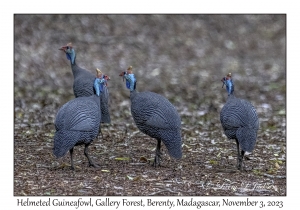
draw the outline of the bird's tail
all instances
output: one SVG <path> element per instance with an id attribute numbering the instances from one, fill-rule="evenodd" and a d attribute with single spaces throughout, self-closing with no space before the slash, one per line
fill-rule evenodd
<path id="1" fill-rule="evenodd" d="M 252 152 L 254 148 L 256 142 L 257 132 L 253 129 L 245 127 L 242 127 L 237 130 L 236 135 L 237 138 L 241 148 L 243 151 Z"/>
<path id="2" fill-rule="evenodd" d="M 181 132 L 179 131 L 176 131 L 165 133 L 166 134 L 162 140 L 168 150 L 169 155 L 176 159 L 178 159 L 182 158 L 182 147 Z"/>
<path id="3" fill-rule="evenodd" d="M 79 138 L 79 133 L 76 131 L 57 131 L 55 134 L 54 138 L 54 142 L 53 153 L 57 158 L 63 157 L 70 149 L 74 147 L 77 142 L 74 141 L 77 141 Z"/>

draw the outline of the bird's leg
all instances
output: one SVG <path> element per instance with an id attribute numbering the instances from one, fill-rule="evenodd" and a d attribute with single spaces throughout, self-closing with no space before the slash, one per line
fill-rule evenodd
<path id="1" fill-rule="evenodd" d="M 161 146 L 161 140 L 157 140 L 157 145 L 156 149 L 155 158 L 153 164 L 154 168 L 155 167 L 160 165 L 161 154 L 160 150 Z"/>
<path id="2" fill-rule="evenodd" d="M 72 148 L 68 151 L 70 152 L 71 164 L 71 169 L 74 170 L 73 157 L 73 148 Z"/>
<path id="3" fill-rule="evenodd" d="M 94 164 L 88 154 L 88 146 L 91 144 L 89 143 L 85 144 L 85 146 L 84 153 L 87 158 L 89 162 L 89 166 L 96 167 L 94 168 L 100 167 L 96 164 Z"/>
<path id="4" fill-rule="evenodd" d="M 241 170 L 243 166 L 243 160 L 245 152 L 246 151 L 241 150 L 240 162 L 240 166 Z"/>
<path id="5" fill-rule="evenodd" d="M 237 152 L 237 167 L 239 171 L 241 169 L 242 157 L 240 154 L 240 152 L 239 143 L 237 139 L 236 138 Z"/>

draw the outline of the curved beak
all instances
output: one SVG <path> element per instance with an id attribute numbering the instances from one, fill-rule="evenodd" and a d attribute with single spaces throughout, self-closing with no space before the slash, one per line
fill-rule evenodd
<path id="1" fill-rule="evenodd" d="M 226 81 L 225 77 L 223 78 L 221 79 L 223 80 L 221 80 L 223 84 L 222 87 L 223 88 L 225 84 L 225 79 Z"/>
<path id="2" fill-rule="evenodd" d="M 64 47 L 59 48 L 59 50 L 66 51 L 66 46 L 62 46 Z"/>

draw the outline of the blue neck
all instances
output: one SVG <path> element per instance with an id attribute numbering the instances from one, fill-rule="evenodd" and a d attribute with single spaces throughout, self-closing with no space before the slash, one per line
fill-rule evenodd
<path id="1" fill-rule="evenodd" d="M 226 89 L 228 93 L 228 95 L 233 95 L 234 89 L 234 85 L 232 79 L 227 79 L 229 80 L 225 80 Z"/>
<path id="2" fill-rule="evenodd" d="M 76 54 L 74 49 L 70 49 L 70 51 L 69 49 L 67 53 L 66 51 L 66 55 L 67 59 L 71 61 L 71 64 L 75 64 L 75 60 Z"/>
<path id="3" fill-rule="evenodd" d="M 130 88 L 130 91 L 134 91 L 136 88 L 136 80 L 134 76 L 134 74 L 125 74 L 124 76 L 126 80 L 126 86 L 129 90 Z"/>
<path id="4" fill-rule="evenodd" d="M 95 78 L 94 83 L 94 89 L 96 93 L 97 96 L 100 96 L 101 92 L 103 92 L 104 87 L 105 79 L 101 78 Z"/>

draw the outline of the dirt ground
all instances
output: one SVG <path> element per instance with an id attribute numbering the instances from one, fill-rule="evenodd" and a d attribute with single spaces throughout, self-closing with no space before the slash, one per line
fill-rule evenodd
<path id="1" fill-rule="evenodd" d="M 112 196 L 116 195 L 133 196 L 234 196 L 238 195 L 257 196 L 286 196 L 286 15 L 14 15 L 14 192 L 14 196 L 41 196 L 65 195 L 88 196 Z M 63 52 L 57 50 L 69 42 L 73 43 L 77 56 L 76 60 L 78 65 L 93 72 L 98 68 L 111 77 L 109 81 L 111 124 L 102 126 L 103 137 L 96 138 L 90 147 L 90 156 L 101 168 L 90 168 L 81 146 L 75 147 L 74 152 L 75 171 L 70 170 L 70 155 L 57 159 L 52 155 L 55 116 L 59 108 L 74 97 L 72 88 L 73 78 L 69 62 Z M 151 166 L 157 141 L 139 132 L 131 116 L 129 93 L 122 79 L 117 75 L 131 65 L 138 81 L 137 91 L 152 91 L 163 95 L 169 99 L 177 109 L 182 119 L 183 158 L 179 160 L 171 159 L 163 145 L 161 166 L 156 168 Z M 229 71 L 233 74 L 236 96 L 250 101 L 256 108 L 259 116 L 260 124 L 255 150 L 245 159 L 245 171 L 236 171 L 236 143 L 232 140 L 228 140 L 224 134 L 219 119 L 219 113 L 226 100 L 227 94 L 220 81 Z"/>

